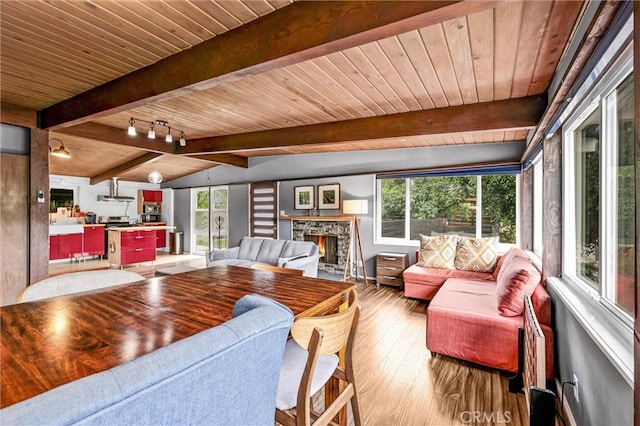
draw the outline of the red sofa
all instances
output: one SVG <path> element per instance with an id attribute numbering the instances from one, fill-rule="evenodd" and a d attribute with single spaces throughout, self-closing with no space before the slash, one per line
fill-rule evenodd
<path id="1" fill-rule="evenodd" d="M 427 348 L 432 352 L 446 355 L 490 367 L 516 373 L 518 366 L 518 329 L 523 323 L 524 294 L 531 295 L 536 315 L 545 335 L 547 378 L 553 379 L 553 333 L 551 327 L 551 313 L 550 298 L 541 279 L 541 275 L 523 250 L 512 248 L 499 259 L 493 273 L 479 273 L 451 270 L 441 271 L 433 277 L 427 278 L 421 275 L 423 283 L 430 279 L 435 284 L 414 284 L 414 288 L 425 287 L 427 291 L 422 292 L 432 298 L 427 310 Z M 422 274 L 429 274 L 434 268 L 423 268 Z M 439 288 L 438 280 L 444 280 Z"/>

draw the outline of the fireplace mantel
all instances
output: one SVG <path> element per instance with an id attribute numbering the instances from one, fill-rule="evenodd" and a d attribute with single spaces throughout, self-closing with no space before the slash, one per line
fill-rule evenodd
<path id="1" fill-rule="evenodd" d="M 309 221 L 353 221 L 355 216 L 279 216 L 279 220 L 288 220 Z"/>

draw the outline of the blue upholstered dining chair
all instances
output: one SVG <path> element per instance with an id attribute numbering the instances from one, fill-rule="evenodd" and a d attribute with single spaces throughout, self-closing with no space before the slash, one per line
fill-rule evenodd
<path id="1" fill-rule="evenodd" d="M 353 364 L 353 350 L 356 330 L 360 312 L 356 290 L 350 292 L 349 308 L 341 312 L 325 316 L 301 318 L 295 321 L 291 329 L 292 338 L 286 344 L 280 375 L 276 405 L 276 421 L 283 425 L 327 425 L 350 400 L 355 426 L 362 425 L 356 387 Z M 312 410 L 311 397 L 321 389 L 333 376 L 346 384 L 340 393 L 330 405 L 321 413 L 317 413 Z M 339 365 L 339 351 L 345 347 L 345 367 Z"/>

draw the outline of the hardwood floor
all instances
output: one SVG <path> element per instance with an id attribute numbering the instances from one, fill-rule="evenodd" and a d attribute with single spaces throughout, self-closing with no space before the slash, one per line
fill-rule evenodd
<path id="1" fill-rule="evenodd" d="M 426 333 L 425 316 L 426 302 L 405 298 L 401 291 L 395 288 L 371 285 L 358 287 L 362 309 L 362 314 L 356 342 L 356 375 L 364 425 L 487 425 L 498 424 L 527 425 L 526 404 L 523 395 L 516 395 L 508 393 L 508 376 L 499 372 L 440 355 L 432 357 L 425 345 Z"/>
<path id="2" fill-rule="evenodd" d="M 440 355 L 432 357 L 426 346 L 426 302 L 405 298 L 401 290 L 393 287 L 358 283 L 362 313 L 357 334 L 355 357 L 357 383 L 364 425 L 382 426 L 387 425 L 529 425 L 525 400 L 522 395 L 515 395 L 508 392 L 508 376 L 495 370 L 481 367 Z M 155 269 L 183 264 L 195 267 L 204 267 L 204 258 L 200 256 L 181 256 L 159 255 L 157 262 L 133 265 L 126 268 L 147 277 L 154 277 Z M 70 264 L 51 265 L 50 274 L 107 267 L 106 261 L 88 261 L 86 265 Z M 354 424 L 350 415 L 349 423 Z"/>

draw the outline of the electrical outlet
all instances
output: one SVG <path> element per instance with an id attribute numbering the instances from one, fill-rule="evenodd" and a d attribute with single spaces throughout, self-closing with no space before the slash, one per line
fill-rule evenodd
<path id="1" fill-rule="evenodd" d="M 573 374 L 574 390 L 574 397 L 577 403 L 579 403 L 579 392 L 578 379 L 576 374 Z"/>

